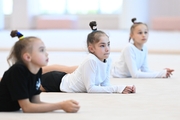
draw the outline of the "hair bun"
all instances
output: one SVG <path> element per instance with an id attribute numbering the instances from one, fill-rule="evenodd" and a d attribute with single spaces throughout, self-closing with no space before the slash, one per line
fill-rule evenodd
<path id="1" fill-rule="evenodd" d="M 135 25 L 136 18 L 132 18 L 131 22 L 132 21 Z"/>
<path id="2" fill-rule="evenodd" d="M 15 30 L 12 30 L 10 34 L 11 37 L 16 37 L 17 36 L 17 32 L 19 31 Z"/>
<path id="3" fill-rule="evenodd" d="M 96 21 L 91 21 L 89 24 L 89 25 L 93 31 L 96 31 L 97 29 L 97 25 Z"/>
<path id="4" fill-rule="evenodd" d="M 12 30 L 10 34 L 11 37 L 18 37 L 19 39 L 20 40 L 24 38 L 23 35 L 24 34 L 22 34 L 16 30 Z"/>

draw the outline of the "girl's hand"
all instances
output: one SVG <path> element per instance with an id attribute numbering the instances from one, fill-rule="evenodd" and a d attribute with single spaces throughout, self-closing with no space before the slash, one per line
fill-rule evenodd
<path id="1" fill-rule="evenodd" d="M 78 102 L 74 100 L 65 100 L 67 101 L 63 101 L 62 104 L 62 108 L 65 112 L 70 113 L 76 113 L 79 109 L 80 107 Z"/>
<path id="2" fill-rule="evenodd" d="M 172 74 L 172 73 L 174 70 L 173 69 L 165 68 L 167 70 L 166 77 L 167 78 L 169 78 Z"/>
<path id="3" fill-rule="evenodd" d="M 122 93 L 124 94 L 135 93 L 136 92 L 136 88 L 133 84 L 133 86 L 126 86 Z"/>

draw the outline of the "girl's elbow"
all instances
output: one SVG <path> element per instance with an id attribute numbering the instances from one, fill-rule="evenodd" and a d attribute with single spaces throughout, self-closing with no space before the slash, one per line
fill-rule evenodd
<path id="1" fill-rule="evenodd" d="M 32 112 L 28 107 L 24 107 L 22 108 L 21 108 L 24 114 L 25 113 L 32 113 Z"/>
<path id="2" fill-rule="evenodd" d="M 29 110 L 25 108 L 22 108 L 23 113 L 29 113 Z"/>

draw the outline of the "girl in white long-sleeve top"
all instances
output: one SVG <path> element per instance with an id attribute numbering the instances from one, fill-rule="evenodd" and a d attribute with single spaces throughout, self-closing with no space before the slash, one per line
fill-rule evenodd
<path id="1" fill-rule="evenodd" d="M 97 30 L 95 21 L 92 22 L 90 22 L 90 26 L 93 31 L 88 35 L 87 40 L 87 45 L 89 52 L 89 53 L 82 63 L 80 64 L 74 72 L 68 74 L 58 71 L 53 71 L 49 70 L 50 72 L 46 69 L 47 74 L 46 72 L 43 76 L 42 79 L 42 91 L 53 92 L 51 91 L 58 92 L 71 92 L 80 93 L 84 92 L 93 93 L 122 93 L 126 94 L 131 93 L 135 93 L 135 87 L 134 85 L 130 86 L 122 85 L 111 85 L 110 82 L 110 77 L 111 59 L 109 58 L 110 50 L 110 43 L 109 38 L 105 32 Z"/>
<path id="2" fill-rule="evenodd" d="M 147 42 L 148 36 L 148 27 L 145 23 L 139 22 L 135 22 L 136 18 L 134 18 L 132 19 L 133 25 L 131 26 L 130 33 L 129 43 L 132 38 L 133 42 L 134 43 L 130 43 L 122 50 L 121 55 L 119 60 L 114 63 L 112 68 L 111 73 L 113 77 L 122 78 L 130 77 L 137 78 L 166 78 L 170 77 L 170 76 L 174 70 L 167 68 L 164 69 L 160 71 L 152 71 L 149 69 L 147 59 L 148 51 L 145 45 L 143 45 Z"/>

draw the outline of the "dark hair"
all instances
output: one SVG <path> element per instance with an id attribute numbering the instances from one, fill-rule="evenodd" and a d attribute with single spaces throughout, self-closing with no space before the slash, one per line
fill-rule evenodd
<path id="1" fill-rule="evenodd" d="M 148 29 L 148 27 L 147 24 L 146 24 L 142 22 L 135 22 L 136 20 L 136 18 L 132 18 L 131 20 L 133 24 L 130 29 L 130 32 L 129 43 L 131 39 L 131 33 L 132 35 L 133 31 L 135 28 L 136 27 L 141 24 L 145 25 Z"/>
<path id="2" fill-rule="evenodd" d="M 9 65 L 12 65 L 18 62 L 20 63 L 24 63 L 22 57 L 23 53 L 28 52 L 26 51 L 31 52 L 32 50 L 32 43 L 35 39 L 39 39 L 36 37 L 24 37 L 23 34 L 22 34 L 16 30 L 12 30 L 10 34 L 10 35 L 13 39 L 13 37 L 18 37 L 19 39 L 14 45 L 12 48 L 10 53 L 7 59 Z"/>
<path id="3" fill-rule="evenodd" d="M 88 34 L 87 39 L 87 48 L 90 44 L 94 44 L 99 42 L 101 36 L 106 35 L 108 37 L 109 37 L 105 32 L 98 30 L 97 29 L 97 25 L 96 21 L 91 21 L 89 24 L 89 25 L 92 30 L 92 32 Z"/>

